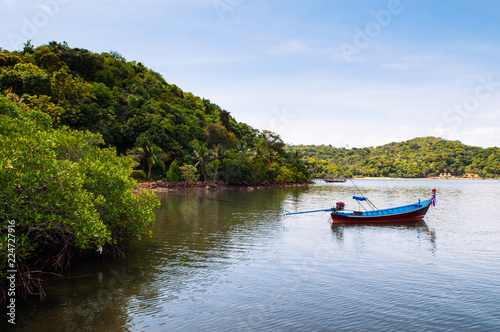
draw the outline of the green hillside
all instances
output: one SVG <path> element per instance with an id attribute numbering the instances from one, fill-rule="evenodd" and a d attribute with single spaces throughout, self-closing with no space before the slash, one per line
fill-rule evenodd
<path id="1" fill-rule="evenodd" d="M 150 228 L 155 219 L 154 210 L 159 204 L 155 193 L 145 190 L 136 193 L 137 182 L 132 176 L 173 181 L 221 179 L 229 184 L 292 182 L 301 182 L 310 179 L 307 170 L 295 154 L 284 151 L 285 144 L 278 135 L 269 131 L 260 131 L 238 122 L 227 112 L 209 101 L 183 91 L 140 63 L 128 62 L 117 53 L 98 54 L 54 42 L 35 48 L 28 43 L 20 52 L 0 51 L 0 248 L 4 255 L 0 256 L 0 303 L 5 303 L 7 291 L 7 270 L 17 270 L 18 294 L 23 297 L 34 295 L 45 296 L 40 279 L 43 274 L 67 270 L 73 261 L 95 255 L 124 256 L 123 246 L 130 239 L 150 235 Z"/>
<path id="2" fill-rule="evenodd" d="M 285 145 L 278 135 L 267 130 L 259 131 L 244 123 L 238 122 L 226 111 L 207 100 L 184 91 L 176 85 L 167 83 L 161 75 L 147 68 L 140 62 L 126 61 L 119 53 L 113 52 L 99 54 L 83 49 L 71 48 L 67 45 L 54 42 L 35 48 L 28 42 L 22 51 L 10 52 L 0 49 L 0 92 L 18 104 L 20 108 L 42 111 L 50 116 L 55 126 L 89 131 L 101 134 L 107 146 L 116 147 L 118 154 L 129 154 L 140 163 L 138 175 L 154 179 L 164 179 L 170 167 L 170 180 L 182 179 L 182 164 L 188 171 L 190 166 L 196 167 L 195 178 L 202 180 L 220 179 L 232 184 L 273 182 L 305 182 L 309 176 L 305 167 L 284 150 Z"/>
<path id="3" fill-rule="evenodd" d="M 433 137 L 424 137 L 398 143 L 392 143 L 377 147 L 355 148 L 350 149 L 333 147 L 325 145 L 313 146 L 298 145 L 288 148 L 298 150 L 313 177 L 322 177 L 326 174 L 334 174 L 338 176 L 394 177 L 409 178 L 415 178 L 437 176 L 442 173 L 449 173 L 455 176 L 460 177 L 467 173 L 475 174 L 487 178 L 496 178 L 500 176 L 500 148 L 482 148 L 465 145 L 458 141 L 451 141 Z"/>

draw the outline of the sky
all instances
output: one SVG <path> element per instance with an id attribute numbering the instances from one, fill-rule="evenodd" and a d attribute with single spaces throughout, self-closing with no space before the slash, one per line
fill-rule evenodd
<path id="1" fill-rule="evenodd" d="M 336 147 L 368 147 L 425 136 L 435 136 L 483 147 L 500 146 L 500 2 L 493 0 L 466 1 L 462 0 L 309 0 L 145 0 L 141 1 L 119 0 L 0 0 L 0 47 L 12 51 L 21 49 L 28 39 L 37 47 L 52 41 L 67 42 L 70 47 L 85 48 L 97 53 L 116 51 L 130 61 L 141 62 L 163 75 L 167 82 L 177 85 L 185 91 L 209 100 L 230 112 L 235 119 L 261 130 L 273 130 L 288 144 L 329 144 Z"/>

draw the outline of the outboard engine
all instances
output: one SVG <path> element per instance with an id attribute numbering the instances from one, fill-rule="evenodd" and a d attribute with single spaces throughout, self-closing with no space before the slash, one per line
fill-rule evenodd
<path id="1" fill-rule="evenodd" d="M 343 202 L 337 202 L 336 204 L 335 211 L 344 211 L 345 205 L 345 203 Z"/>

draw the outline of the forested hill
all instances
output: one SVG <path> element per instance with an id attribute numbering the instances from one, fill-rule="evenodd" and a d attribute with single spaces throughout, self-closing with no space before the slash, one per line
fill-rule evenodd
<path id="1" fill-rule="evenodd" d="M 449 173 L 455 176 L 460 177 L 467 173 L 475 174 L 487 178 L 498 178 L 500 174 L 500 148 L 482 148 L 465 145 L 458 141 L 451 141 L 433 137 L 422 137 L 398 143 L 392 143 L 377 147 L 356 148 L 348 149 L 323 145 L 317 146 L 307 146 L 301 145 L 290 147 L 299 151 L 303 160 L 314 177 L 322 177 L 326 174 L 334 174 L 338 176 L 398 177 L 409 178 L 436 176 L 442 173 Z"/>
<path id="2" fill-rule="evenodd" d="M 208 100 L 183 91 L 178 86 L 169 83 L 159 74 L 147 68 L 140 62 L 128 61 L 116 52 L 97 54 L 85 49 L 71 48 L 65 43 L 52 42 L 35 48 L 29 41 L 22 51 L 9 52 L 0 48 L 0 93 L 23 108 L 47 113 L 56 128 L 67 127 L 101 134 L 107 146 L 116 147 L 118 154 L 130 154 L 140 165 L 142 176 L 159 179 L 168 175 L 168 180 L 177 181 L 184 175 L 201 180 L 221 179 L 231 184 L 258 182 L 305 182 L 309 176 L 304 165 L 284 150 L 285 144 L 277 134 L 265 130 L 259 131 L 244 123 L 238 122 L 226 111 Z"/>

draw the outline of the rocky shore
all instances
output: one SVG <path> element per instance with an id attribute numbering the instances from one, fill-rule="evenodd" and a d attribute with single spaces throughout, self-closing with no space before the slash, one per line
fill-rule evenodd
<path id="1" fill-rule="evenodd" d="M 291 187 L 306 186 L 315 182 L 311 181 L 300 183 L 276 183 L 246 184 L 240 185 L 238 186 L 226 185 L 222 182 L 218 181 L 202 182 L 204 181 L 192 182 L 188 181 L 188 183 L 182 182 L 175 183 L 173 182 L 166 182 L 161 180 L 159 181 L 145 182 L 140 184 L 136 189 L 136 191 L 140 191 L 142 189 L 149 189 L 157 193 L 162 192 L 193 190 L 208 190 L 212 191 L 225 190 L 251 190 L 269 188 L 280 188 Z"/>
<path id="2" fill-rule="evenodd" d="M 479 180 L 483 179 L 482 177 L 477 174 L 467 173 L 462 176 L 463 177 L 459 177 L 449 174 L 451 173 L 442 173 L 437 177 L 434 178 L 439 179 L 468 179 Z"/>

